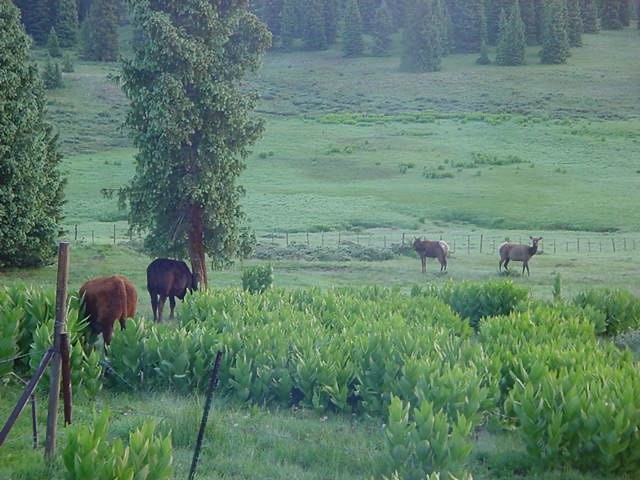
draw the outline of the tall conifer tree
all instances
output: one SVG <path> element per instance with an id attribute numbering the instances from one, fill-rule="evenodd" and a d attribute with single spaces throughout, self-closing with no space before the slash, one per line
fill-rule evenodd
<path id="1" fill-rule="evenodd" d="M 596 0 L 581 0 L 581 16 L 583 25 L 583 29 L 584 33 L 598 33 L 599 29 L 598 14 L 598 9 L 597 5 Z"/>
<path id="2" fill-rule="evenodd" d="M 608 0 L 602 4 L 600 15 L 601 19 L 601 25 L 603 29 L 612 30 L 623 29 L 623 24 L 620 15 L 623 1 L 619 0 Z"/>
<path id="3" fill-rule="evenodd" d="M 372 50 L 372 53 L 377 56 L 383 56 L 388 54 L 392 43 L 392 34 L 394 30 L 392 15 L 388 6 L 386 0 L 382 0 L 380 5 L 376 11 L 376 15 L 372 34 L 374 39 Z"/>
<path id="4" fill-rule="evenodd" d="M 344 21 L 344 26 L 342 44 L 342 49 L 345 56 L 349 57 L 353 57 L 361 55 L 364 49 L 364 44 L 362 30 L 362 23 L 357 0 L 348 0 L 345 6 Z"/>
<path id="5" fill-rule="evenodd" d="M 582 41 L 583 25 L 580 10 L 579 0 L 567 0 L 567 25 L 568 39 L 570 47 L 578 47 L 582 46 Z"/>
<path id="6" fill-rule="evenodd" d="M 10 0 L 0 0 L 0 57 L 2 61 L 2 73 L 0 77 L 0 110 L 2 114 L 0 131 L 0 267 L 16 267 L 39 266 L 50 262 L 55 254 L 62 212 L 64 181 L 59 170 L 61 158 L 58 148 L 58 140 L 46 118 L 46 100 L 42 84 L 36 67 L 30 63 L 30 40 L 19 20 L 18 10 Z"/>
<path id="7" fill-rule="evenodd" d="M 116 0 L 94 0 L 90 8 L 89 14 L 82 28 L 83 52 L 84 57 L 91 60 L 102 61 L 113 61 L 117 60 L 119 51 L 118 42 L 118 18 Z"/>
<path id="8" fill-rule="evenodd" d="M 304 23 L 305 27 L 302 32 L 305 48 L 309 50 L 323 50 L 328 48 L 328 44 L 325 27 L 324 0 L 309 0 L 305 3 L 306 9 L 303 13 Z"/>
<path id="9" fill-rule="evenodd" d="M 75 46 L 77 44 L 79 28 L 77 5 L 76 0 L 58 0 L 57 5 L 55 19 L 55 27 L 61 47 L 66 48 Z"/>
<path id="10" fill-rule="evenodd" d="M 470 53 L 479 51 L 481 44 L 481 31 L 484 14 L 485 16 L 484 0 L 447 0 L 447 6 L 452 24 L 452 36 L 454 43 L 454 51 L 460 53 Z"/>
<path id="11" fill-rule="evenodd" d="M 436 0 L 409 0 L 407 5 L 403 43 L 403 51 L 400 68 L 405 71 L 420 72 L 430 72 L 440 70 L 443 53 L 443 47 L 442 43 L 445 20 L 442 16 L 442 5 Z"/>
<path id="12" fill-rule="evenodd" d="M 543 32 L 542 50 L 540 51 L 541 62 L 547 64 L 564 64 L 569 56 L 569 44 L 567 30 L 567 12 L 565 0 L 548 0 L 545 7 L 545 22 Z"/>
<path id="13" fill-rule="evenodd" d="M 503 9 L 500 19 L 500 29 L 496 55 L 496 64 L 506 66 L 512 66 L 523 65 L 525 62 L 525 54 L 526 46 L 524 22 L 522 20 L 518 0 L 515 1 L 508 14 Z"/>
<path id="14" fill-rule="evenodd" d="M 120 81 L 131 105 L 125 124 L 131 128 L 134 142 L 139 151 L 136 157 L 136 173 L 129 186 L 122 192 L 130 207 L 129 219 L 131 228 L 146 232 L 145 249 L 153 255 L 191 259 L 192 270 L 206 288 L 207 282 L 206 254 L 216 269 L 228 265 L 235 257 L 245 254 L 251 236 L 242 228 L 244 217 L 239 201 L 244 190 L 237 183 L 250 147 L 262 133 L 263 121 L 252 116 L 257 96 L 242 85 L 245 75 L 256 70 L 271 38 L 264 24 L 246 10 L 246 2 L 203 2 L 199 0 L 155 0 L 128 0 L 132 6 L 134 25 L 141 30 L 144 40 L 137 46 L 133 59 L 124 59 Z"/>
<path id="15" fill-rule="evenodd" d="M 298 0 L 284 0 L 283 4 L 281 26 L 280 30 L 281 34 L 281 45 L 283 49 L 288 50 L 292 47 L 295 39 L 298 35 L 298 27 L 300 19 L 298 12 Z"/>

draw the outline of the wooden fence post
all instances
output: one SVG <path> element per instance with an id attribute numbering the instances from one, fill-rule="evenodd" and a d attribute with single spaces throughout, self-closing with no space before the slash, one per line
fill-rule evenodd
<path id="1" fill-rule="evenodd" d="M 58 403 L 60 391 L 61 357 L 60 351 L 62 338 L 62 334 L 66 332 L 66 304 L 69 260 L 68 255 L 68 243 L 63 242 L 59 244 L 58 257 L 58 267 L 56 297 L 56 315 L 54 328 L 53 351 L 53 357 L 51 361 L 51 369 L 49 399 L 49 403 L 45 449 L 45 457 L 48 461 L 52 461 L 56 446 L 57 417 Z"/>

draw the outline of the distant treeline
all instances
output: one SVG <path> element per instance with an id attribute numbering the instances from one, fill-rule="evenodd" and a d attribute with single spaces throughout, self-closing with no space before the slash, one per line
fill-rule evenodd
<path id="1" fill-rule="evenodd" d="M 506 16 L 517 3 L 527 45 L 543 44 L 546 12 L 552 7 L 559 8 L 567 15 L 566 28 L 579 30 L 586 33 L 595 33 L 600 29 L 617 29 L 629 26 L 640 0 L 248 0 L 249 8 L 267 24 L 274 37 L 273 48 L 319 50 L 330 48 L 338 42 L 355 43 L 355 50 L 346 50 L 349 55 L 364 53 L 360 48 L 361 35 L 373 36 L 372 54 L 385 54 L 390 46 L 390 34 L 410 27 L 410 20 L 442 22 L 444 52 L 468 53 L 481 52 L 483 44 L 497 45 L 500 40 L 502 11 Z M 126 22 L 127 9 L 125 0 L 13 0 L 22 13 L 22 23 L 37 45 L 47 45 L 53 29 L 62 47 L 70 47 L 88 42 L 105 43 L 97 37 L 118 35 L 112 26 Z M 114 56 L 108 54 L 107 59 L 116 60 Z M 569 37 L 575 36 L 575 32 L 568 32 Z M 87 33 L 80 35 L 83 26 Z M 93 21 L 98 24 L 87 28 Z"/>

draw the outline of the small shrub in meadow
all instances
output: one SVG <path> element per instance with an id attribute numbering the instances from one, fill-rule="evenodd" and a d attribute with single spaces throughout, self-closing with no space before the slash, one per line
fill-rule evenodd
<path id="1" fill-rule="evenodd" d="M 603 334 L 611 336 L 633 329 L 640 327 L 640 300 L 629 292 L 624 290 L 614 289 L 594 289 L 577 294 L 573 302 L 580 307 L 591 307 L 605 314 L 605 326 Z"/>
<path id="2" fill-rule="evenodd" d="M 243 289 L 252 293 L 262 293 L 272 285 L 274 278 L 272 264 L 267 264 L 244 269 L 242 276 L 242 281 Z"/>

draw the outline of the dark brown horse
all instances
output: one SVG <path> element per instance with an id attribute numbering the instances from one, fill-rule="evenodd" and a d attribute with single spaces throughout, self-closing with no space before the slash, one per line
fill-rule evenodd
<path id="1" fill-rule="evenodd" d="M 441 241 L 422 240 L 417 237 L 414 241 L 413 246 L 416 251 L 419 255 L 422 263 L 422 272 L 426 273 L 426 262 L 427 258 L 437 258 L 441 266 L 441 272 L 447 269 L 446 253 L 444 249 Z"/>

